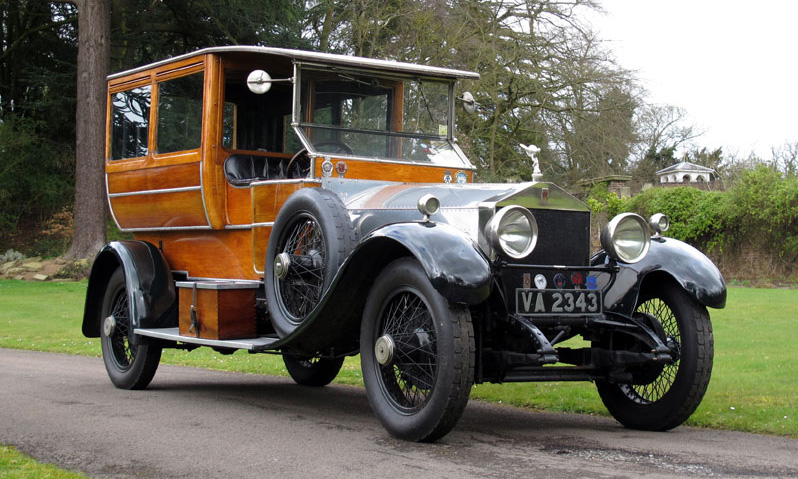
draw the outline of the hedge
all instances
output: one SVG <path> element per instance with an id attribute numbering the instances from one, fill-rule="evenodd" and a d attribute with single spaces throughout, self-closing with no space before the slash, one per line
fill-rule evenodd
<path id="1" fill-rule="evenodd" d="M 765 166 L 760 167 L 744 172 L 729 190 L 724 192 L 700 190 L 689 186 L 670 188 L 652 188 L 633 197 L 621 199 L 611 193 L 595 189 L 589 193 L 588 203 L 594 213 L 605 211 L 610 216 L 623 211 L 635 212 L 647 218 L 652 214 L 659 212 L 667 214 L 671 220 L 671 227 L 666 235 L 691 244 L 716 257 L 741 251 L 753 249 L 776 258 L 784 272 L 791 273 L 798 258 L 798 176 L 785 176 L 776 170 Z"/>

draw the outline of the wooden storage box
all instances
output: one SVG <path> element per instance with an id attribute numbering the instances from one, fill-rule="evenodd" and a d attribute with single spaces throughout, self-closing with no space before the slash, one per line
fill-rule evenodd
<path id="1" fill-rule="evenodd" d="M 256 291 L 259 284 L 252 282 L 199 282 L 188 281 L 176 283 L 179 291 L 179 331 L 181 336 L 187 336 L 218 340 L 251 338 L 256 337 Z M 193 325 L 192 310 L 195 315 L 196 321 Z"/>

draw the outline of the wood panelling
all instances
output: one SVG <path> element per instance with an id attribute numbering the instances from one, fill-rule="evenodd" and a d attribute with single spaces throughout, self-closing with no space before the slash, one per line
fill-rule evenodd
<path id="1" fill-rule="evenodd" d="M 205 191 L 205 200 L 208 217 L 213 228 L 218 229 L 223 228 L 226 220 L 226 184 L 222 165 L 218 163 L 221 146 L 221 129 L 224 103 L 223 96 L 223 79 L 219 57 L 215 55 L 206 55 L 206 63 L 204 93 L 203 128 L 203 153 L 204 157 L 202 173 L 203 182 L 206 186 Z"/>
<path id="2" fill-rule="evenodd" d="M 253 227 L 251 231 L 252 235 L 252 252 L 253 250 L 252 262 L 254 270 L 262 276 L 264 272 L 265 264 L 266 252 L 271 233 L 274 229 L 269 226 L 264 226 L 262 227 Z"/>
<path id="3" fill-rule="evenodd" d="M 306 187 L 321 186 L 316 181 L 302 181 L 294 183 L 266 183 L 253 186 L 253 223 L 258 223 L 273 222 L 283 204 L 291 194 L 301 188 Z"/>
<path id="4" fill-rule="evenodd" d="M 227 201 L 226 199 L 227 211 L 226 224 L 231 225 L 248 225 L 252 223 L 252 189 L 249 187 L 234 187 L 228 184 L 226 185 L 227 196 Z"/>
<path id="5" fill-rule="evenodd" d="M 365 160 L 337 159 L 332 159 L 333 165 L 337 165 L 340 161 L 344 161 L 347 168 L 344 177 L 354 179 L 382 180 L 402 182 L 443 183 L 445 172 L 450 172 L 453 180 L 457 171 L 464 171 L 468 176 L 468 181 L 472 181 L 472 172 L 464 168 L 456 168 L 433 165 L 429 166 L 414 164 L 389 163 Z M 315 163 L 315 176 L 322 177 L 321 166 L 324 158 L 317 158 Z M 332 176 L 338 176 L 335 168 Z"/>
<path id="6" fill-rule="evenodd" d="M 255 289 L 216 290 L 208 289 L 179 288 L 179 331 L 181 335 L 209 339 L 218 339 L 222 340 L 233 339 L 251 338 L 256 336 L 256 312 Z M 197 327 L 192 330 L 191 309 L 193 303 L 197 320 Z"/>
<path id="7" fill-rule="evenodd" d="M 108 192 L 112 194 L 119 193 L 199 186 L 200 186 L 200 166 L 198 162 L 184 164 L 161 166 L 117 172 L 108 174 Z"/>
<path id="8" fill-rule="evenodd" d="M 157 245 L 161 242 L 164 255 L 172 270 L 185 271 L 193 278 L 215 278 L 259 280 L 263 277 L 253 269 L 253 251 L 252 234 L 250 230 L 207 230 L 189 232 L 184 231 L 144 232 L 136 232 L 135 238 Z"/>
<path id="9" fill-rule="evenodd" d="M 154 228 L 200 226 L 208 226 L 207 220 L 200 190 L 182 192 L 136 195 L 110 198 L 110 202 L 113 213 L 121 228 Z"/>

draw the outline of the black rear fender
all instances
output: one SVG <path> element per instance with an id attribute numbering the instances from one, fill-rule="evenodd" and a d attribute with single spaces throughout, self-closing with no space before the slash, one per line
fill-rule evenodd
<path id="1" fill-rule="evenodd" d="M 177 327 L 177 318 L 174 312 L 176 298 L 174 282 L 168 265 L 161 252 L 152 244 L 141 241 L 115 241 L 107 244 L 97 255 L 93 263 L 89 279 L 82 329 L 84 335 L 88 337 L 100 337 L 101 309 L 107 283 L 111 276 L 118 267 L 123 267 L 129 300 L 130 316 L 133 328 L 144 327 Z"/>

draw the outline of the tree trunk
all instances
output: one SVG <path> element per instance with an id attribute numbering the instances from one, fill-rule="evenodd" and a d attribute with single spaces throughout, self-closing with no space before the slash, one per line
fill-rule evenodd
<path id="1" fill-rule="evenodd" d="M 106 242 L 106 206 L 104 176 L 106 108 L 106 80 L 110 58 L 110 13 L 109 0 L 73 0 L 78 9 L 78 42 L 76 136 L 76 174 L 74 220 L 75 231 L 72 245 L 65 258 L 78 259 L 92 257 Z"/>

